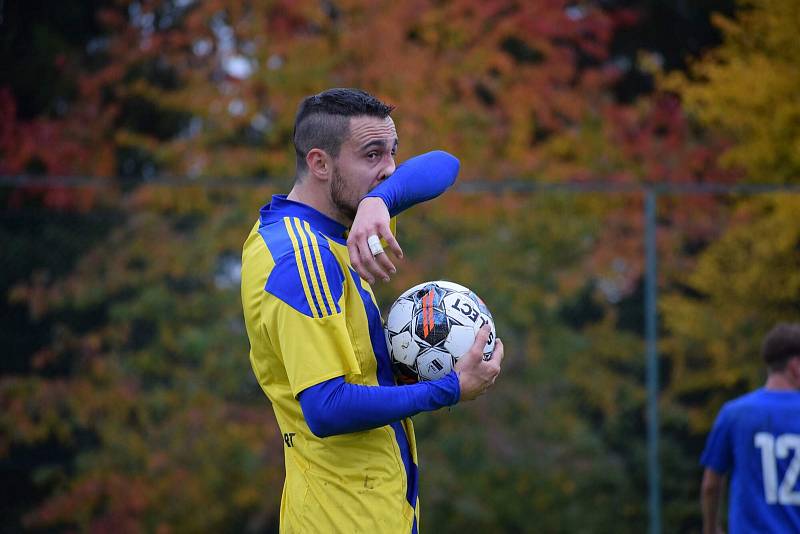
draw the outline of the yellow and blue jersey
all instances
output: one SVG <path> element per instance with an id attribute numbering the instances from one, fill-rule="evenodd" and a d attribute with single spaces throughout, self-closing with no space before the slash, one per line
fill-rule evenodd
<path id="1" fill-rule="evenodd" d="M 291 201 L 278 194 L 262 210 L 245 243 L 242 261 L 242 298 L 246 326 L 251 345 L 250 359 L 256 378 L 272 404 L 284 441 L 286 477 L 281 504 L 280 520 L 281 532 L 416 532 L 418 511 L 417 452 L 410 418 L 373 429 L 321 438 L 314 435 L 307 425 L 297 396 L 305 389 L 342 375 L 347 383 L 369 386 L 395 386 L 378 306 L 370 287 L 351 267 L 345 237 L 345 227 L 308 206 Z"/>

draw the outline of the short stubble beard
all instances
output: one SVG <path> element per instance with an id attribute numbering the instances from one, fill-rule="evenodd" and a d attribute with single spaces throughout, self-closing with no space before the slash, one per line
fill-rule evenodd
<path id="1" fill-rule="evenodd" d="M 336 209 L 351 223 L 352 223 L 356 215 L 357 207 L 348 197 L 348 187 L 337 167 L 334 167 L 332 177 L 330 193 L 331 201 Z"/>

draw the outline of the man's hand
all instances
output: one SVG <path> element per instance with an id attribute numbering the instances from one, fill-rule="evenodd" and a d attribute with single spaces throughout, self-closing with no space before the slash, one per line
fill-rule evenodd
<path id="1" fill-rule="evenodd" d="M 373 235 L 386 241 L 389 251 L 397 258 L 402 258 L 403 253 L 389 226 L 390 216 L 385 203 L 380 197 L 365 197 L 359 204 L 356 215 L 348 236 L 347 243 L 351 263 L 360 276 L 365 279 L 371 284 L 378 278 L 388 282 L 391 276 L 396 270 L 387 253 L 373 254 L 368 243 L 368 238 Z"/>
<path id="2" fill-rule="evenodd" d="M 487 361 L 483 361 L 483 351 L 490 335 L 490 328 L 486 325 L 480 329 L 472 346 L 466 353 L 461 356 L 455 366 L 460 386 L 460 401 L 473 400 L 487 391 L 494 383 L 500 372 L 504 353 L 503 345 L 499 337 L 495 342 L 495 347 L 491 359 Z"/>

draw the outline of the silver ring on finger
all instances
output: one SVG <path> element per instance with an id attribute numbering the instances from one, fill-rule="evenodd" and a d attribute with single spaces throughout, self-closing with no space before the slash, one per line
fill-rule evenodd
<path id="1" fill-rule="evenodd" d="M 385 252 L 379 238 L 376 234 L 374 234 L 367 237 L 367 243 L 372 254 L 374 258 L 375 257 Z"/>

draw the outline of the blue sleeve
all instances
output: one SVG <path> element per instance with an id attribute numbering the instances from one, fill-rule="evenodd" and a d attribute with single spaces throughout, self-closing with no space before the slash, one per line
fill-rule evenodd
<path id="1" fill-rule="evenodd" d="M 454 183 L 460 167 L 459 159 L 444 151 L 437 150 L 414 157 L 401 164 L 391 176 L 367 194 L 366 197 L 378 197 L 384 200 L 392 217 L 414 205 L 435 198 L 441 194 Z"/>
<path id="2" fill-rule="evenodd" d="M 306 421 L 314 436 L 323 437 L 360 431 L 380 427 L 424 411 L 430 411 L 458 403 L 460 395 L 460 388 L 458 378 L 454 370 L 439 380 L 401 386 L 366 386 L 347 383 L 343 377 L 334 378 L 303 390 L 298 397 Z"/>
<path id="3" fill-rule="evenodd" d="M 701 465 L 711 469 L 720 474 L 724 474 L 728 472 L 731 466 L 733 453 L 731 442 L 731 416 L 730 411 L 725 405 L 720 412 L 708 437 L 705 448 L 701 457 Z"/>

